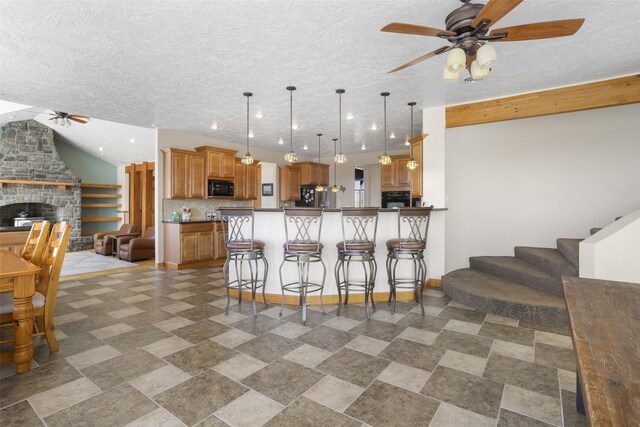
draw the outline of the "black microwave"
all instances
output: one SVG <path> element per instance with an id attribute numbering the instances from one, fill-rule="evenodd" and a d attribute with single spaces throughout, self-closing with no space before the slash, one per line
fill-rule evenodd
<path id="1" fill-rule="evenodd" d="M 229 181 L 215 180 L 208 180 L 208 197 L 234 197 L 234 183 Z"/>

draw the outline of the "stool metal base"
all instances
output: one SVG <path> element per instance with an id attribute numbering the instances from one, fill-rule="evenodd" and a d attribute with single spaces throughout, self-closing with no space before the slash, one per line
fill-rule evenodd
<path id="1" fill-rule="evenodd" d="M 266 298 L 265 285 L 268 274 L 269 265 L 262 249 L 258 250 L 240 251 L 227 252 L 227 258 L 223 266 L 223 272 L 227 296 L 227 302 L 224 315 L 228 315 L 230 303 L 230 290 L 234 289 L 238 290 L 238 304 L 242 304 L 242 293 L 244 289 L 251 290 L 252 298 L 252 312 L 255 319 L 257 316 L 255 297 L 257 292 L 261 287 L 265 309 L 268 305 Z M 229 267 L 232 262 L 236 273 L 236 280 L 230 281 Z M 264 270 L 262 280 L 259 279 L 258 261 L 262 259 Z M 244 263 L 248 263 L 249 270 L 250 274 L 250 278 L 243 278 L 243 269 Z"/>
<path id="2" fill-rule="evenodd" d="M 338 251 L 338 260 L 335 266 L 335 276 L 338 293 L 338 302 L 337 315 L 340 316 L 342 305 L 342 289 L 345 293 L 344 306 L 348 305 L 349 293 L 350 287 L 363 288 L 365 295 L 365 314 L 367 319 L 370 319 L 368 307 L 369 299 L 371 300 L 372 310 L 376 310 L 373 291 L 377 272 L 377 264 L 373 251 Z M 364 275 L 364 280 L 352 280 L 349 276 L 349 267 L 352 261 L 362 264 Z"/>
<path id="3" fill-rule="evenodd" d="M 424 258 L 424 250 L 392 249 L 388 251 L 386 263 L 388 282 L 390 289 L 388 303 L 391 307 L 391 314 L 395 313 L 397 294 L 397 289 L 412 289 L 414 293 L 414 300 L 416 305 L 420 304 L 422 316 L 425 315 L 423 300 L 423 292 L 427 274 L 427 267 Z M 405 261 L 411 261 L 412 267 L 412 278 L 397 279 L 396 272 L 398 264 L 400 260 Z"/>
<path id="4" fill-rule="evenodd" d="M 282 303 L 279 315 L 282 316 L 282 312 L 285 304 L 285 292 L 295 293 L 299 294 L 299 306 L 302 311 L 302 317 L 303 325 L 306 325 L 307 315 L 307 309 L 306 298 L 309 293 L 320 292 L 320 303 L 323 315 L 326 315 L 323 302 L 323 293 L 326 276 L 326 267 L 322 259 L 322 252 L 316 252 L 309 253 L 305 252 L 285 252 L 283 261 L 280 266 L 279 272 L 281 285 L 282 297 Z M 282 270 L 286 262 L 296 263 L 298 270 L 298 281 L 285 283 L 282 274 Z M 322 281 L 319 283 L 309 281 L 309 269 L 311 263 L 320 263 L 323 269 Z"/>

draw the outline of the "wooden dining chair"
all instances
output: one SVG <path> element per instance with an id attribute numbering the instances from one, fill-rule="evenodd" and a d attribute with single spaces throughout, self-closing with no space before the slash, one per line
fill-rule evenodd
<path id="1" fill-rule="evenodd" d="M 54 330 L 53 321 L 55 310 L 59 279 L 63 261 L 65 256 L 72 227 L 67 221 L 54 225 L 47 245 L 42 256 L 41 269 L 32 302 L 34 316 L 36 320 L 37 330 L 36 336 L 45 336 L 51 352 L 59 351 Z M 11 293 L 2 293 L 0 297 L 0 323 L 4 324 L 13 322 L 13 298 Z"/>
<path id="2" fill-rule="evenodd" d="M 21 257 L 26 260 L 29 261 L 35 265 L 40 266 L 43 252 L 47 243 L 50 225 L 49 221 L 38 221 L 33 224 L 24 247 L 21 253 Z"/>

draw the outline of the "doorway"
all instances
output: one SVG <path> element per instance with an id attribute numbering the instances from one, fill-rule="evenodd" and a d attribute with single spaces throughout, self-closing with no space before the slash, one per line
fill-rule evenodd
<path id="1" fill-rule="evenodd" d="M 354 201 L 353 207 L 365 207 L 365 181 L 364 170 L 359 167 L 355 167 L 355 171 L 354 175 L 355 179 L 354 186 Z"/>

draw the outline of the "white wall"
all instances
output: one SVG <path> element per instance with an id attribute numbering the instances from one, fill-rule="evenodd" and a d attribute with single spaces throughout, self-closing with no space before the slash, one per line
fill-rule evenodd
<path id="1" fill-rule="evenodd" d="M 640 208 L 609 225 L 580 243 L 580 277 L 587 278 L 628 282 L 640 283 Z"/>
<path id="2" fill-rule="evenodd" d="M 554 247 L 556 237 L 587 238 L 589 228 L 606 226 L 619 216 L 640 208 L 640 145 L 637 132 L 640 104 L 456 128 L 446 129 L 446 196 L 448 209 L 446 227 L 446 271 L 468 266 L 468 257 L 479 255 L 512 255 L 515 245 Z"/>

